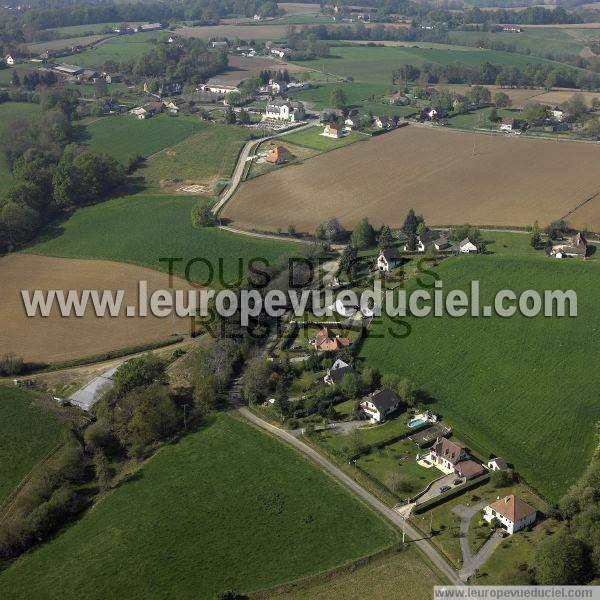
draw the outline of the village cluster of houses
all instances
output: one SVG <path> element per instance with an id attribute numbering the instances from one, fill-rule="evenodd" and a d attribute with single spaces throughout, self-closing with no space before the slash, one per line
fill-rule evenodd
<path id="1" fill-rule="evenodd" d="M 68 79 L 86 82 L 95 82 L 103 79 L 107 84 L 115 83 L 119 83 L 123 80 L 120 74 L 104 72 L 75 65 L 63 63 L 49 66 L 51 71 Z"/>

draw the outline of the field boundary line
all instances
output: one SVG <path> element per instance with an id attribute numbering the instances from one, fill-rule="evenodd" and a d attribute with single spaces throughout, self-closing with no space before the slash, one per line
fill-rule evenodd
<path id="1" fill-rule="evenodd" d="M 565 219 L 576 212 L 576 211 L 584 206 L 596 198 L 600 196 L 600 191 L 594 194 L 581 202 L 572 209 L 565 214 L 561 219 Z"/>
<path id="2" fill-rule="evenodd" d="M 293 242 L 303 244 L 309 244 L 313 243 L 307 240 L 290 237 L 286 237 L 278 236 L 275 234 L 270 234 L 254 232 L 236 228 L 230 226 L 224 225 L 219 225 L 218 228 L 222 230 L 228 231 L 235 234 L 242 235 L 259 238 L 263 239 L 274 240 L 281 242 Z"/>

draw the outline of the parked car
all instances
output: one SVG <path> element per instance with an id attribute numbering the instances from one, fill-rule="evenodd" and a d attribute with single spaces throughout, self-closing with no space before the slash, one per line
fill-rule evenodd
<path id="1" fill-rule="evenodd" d="M 456 478 L 453 482 L 454 485 L 456 486 L 462 484 L 463 482 L 461 478 Z"/>
<path id="2" fill-rule="evenodd" d="M 440 493 L 443 493 L 451 489 L 450 486 L 446 485 L 444 485 L 440 487 L 439 490 Z"/>

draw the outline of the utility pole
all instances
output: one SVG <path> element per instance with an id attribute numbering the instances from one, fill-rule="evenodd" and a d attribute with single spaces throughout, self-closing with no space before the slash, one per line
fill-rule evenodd
<path id="1" fill-rule="evenodd" d="M 402 543 L 404 546 L 405 542 L 405 523 L 406 519 L 404 515 L 402 515 Z"/>

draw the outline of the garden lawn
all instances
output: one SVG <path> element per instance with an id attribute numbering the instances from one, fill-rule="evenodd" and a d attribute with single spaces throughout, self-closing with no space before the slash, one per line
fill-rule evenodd
<path id="1" fill-rule="evenodd" d="M 480 129 L 499 130 L 503 118 L 509 118 L 522 119 L 522 115 L 521 111 L 514 109 L 497 109 L 498 121 L 494 122 L 489 121 L 489 117 L 492 107 L 489 107 L 470 111 L 466 113 L 455 115 L 448 119 L 448 126 L 454 128 L 469 130 Z"/>
<path id="2" fill-rule="evenodd" d="M 179 180 L 194 181 L 213 180 L 217 178 L 229 178 L 234 168 L 240 149 L 249 138 L 248 130 L 240 127 L 199 123 L 198 132 L 179 143 L 155 155 L 142 166 L 138 173 L 144 176 L 147 182 L 155 186 L 166 180 L 173 181 Z M 197 120 L 193 126 L 196 128 Z"/>
<path id="3" fill-rule="evenodd" d="M 0 504 L 13 489 L 34 466 L 38 462 L 59 443 L 63 428 L 52 416 L 35 406 L 35 395 L 19 388 L 0 385 Z"/>
<path id="4" fill-rule="evenodd" d="M 323 131 L 322 127 L 312 127 L 285 136 L 285 141 L 292 144 L 317 150 L 324 152 L 342 147 L 358 141 L 364 141 L 369 139 L 369 136 L 356 132 L 351 132 L 339 139 L 331 138 L 322 135 Z"/>
<path id="5" fill-rule="evenodd" d="M 76 54 L 67 56 L 60 58 L 63 62 L 71 64 L 76 64 L 83 67 L 91 67 L 100 68 L 108 61 L 124 62 L 130 60 L 138 60 L 155 47 L 155 40 L 160 40 L 168 36 L 168 32 L 162 31 L 154 31 L 114 37 L 105 42 L 94 47 Z"/>
<path id="6" fill-rule="evenodd" d="M 471 280 L 479 280 L 481 305 L 491 304 L 497 291 L 508 289 L 518 294 L 525 290 L 573 289 L 578 295 L 578 316 L 574 318 L 525 317 L 518 315 L 509 318 L 435 317 L 403 319 L 413 328 L 405 339 L 391 336 L 390 330 L 404 335 L 406 329 L 384 318 L 370 332 L 382 337 L 367 338 L 361 353 L 367 364 L 376 365 L 382 373 L 397 373 L 410 379 L 431 397 L 431 408 L 459 430 L 466 441 L 502 456 L 514 465 L 517 471 L 551 501 L 556 501 L 578 478 L 587 466 L 595 444 L 595 424 L 600 418 L 600 405 L 597 401 L 600 373 L 590 367 L 598 362 L 600 349 L 596 340 L 600 325 L 600 315 L 595 306 L 600 291 L 599 264 L 574 260 L 561 261 L 546 259 L 543 252 L 530 249 L 527 235 L 486 233 L 486 237 L 497 239 L 489 248 L 498 253 L 492 255 L 462 256 L 449 259 L 434 268 L 443 281 L 445 292 L 456 289 L 469 290 Z M 408 286 L 409 291 L 417 286 L 413 280 Z"/>
<path id="7" fill-rule="evenodd" d="M 212 598 L 226 590 L 248 592 L 325 570 L 374 552 L 393 543 L 398 535 L 383 521 L 293 449 L 231 416 L 221 415 L 212 419 L 200 430 L 167 447 L 145 464 L 138 475 L 114 490 L 80 520 L 44 546 L 23 557 L 0 575 L 0 596 L 13 598 L 100 599 L 111 597 L 155 599 L 174 597 L 181 599 Z"/>
<path id="8" fill-rule="evenodd" d="M 5 102 L 0 104 L 0 135 L 11 122 L 20 119 L 25 119 L 30 120 L 40 115 L 41 111 L 39 104 L 15 102 Z M 13 178 L 5 158 L 4 152 L 0 152 L 0 193 L 12 184 Z M 10 69 L 4 71 L 0 71 L 1 74 Z"/>
<path id="9" fill-rule="evenodd" d="M 353 77 L 356 82 L 392 85 L 392 73 L 402 65 L 409 64 L 420 67 L 427 63 L 446 65 L 458 62 L 468 66 L 477 67 L 487 61 L 500 66 L 515 66 L 522 67 L 528 64 L 551 64 L 565 67 L 562 64 L 544 59 L 506 52 L 477 49 L 448 49 L 405 47 L 367 47 L 355 46 L 331 46 L 331 56 L 298 63 L 303 66 L 323 71 L 344 77 Z"/>
<path id="10" fill-rule="evenodd" d="M 126 166 L 132 158 L 139 155 L 147 157 L 167 147 L 175 145 L 192 135 L 206 129 L 198 117 L 183 115 L 175 117 L 164 113 L 148 119 L 140 120 L 131 115 L 110 116 L 101 118 L 88 125 L 79 133 L 81 142 L 87 145 L 94 151 L 107 153 Z"/>
<path id="11" fill-rule="evenodd" d="M 217 228 L 194 228 L 191 223 L 190 213 L 198 197 L 139 194 L 109 200 L 92 206 L 79 209 L 64 220 L 50 224 L 42 233 L 35 244 L 25 249 L 28 253 L 71 258 L 102 259 L 139 265 L 168 273 L 168 263 L 159 261 L 160 257 L 183 259 L 174 263 L 174 274 L 183 278 L 186 263 L 201 256 L 213 265 L 214 279 L 206 284 L 210 287 L 222 287 L 219 275 L 219 259 L 223 259 L 223 281 L 228 282 L 237 281 L 240 272 L 244 273 L 250 259 L 261 257 L 271 263 L 284 254 L 304 255 L 305 246 L 297 243 L 263 239 L 231 233 Z M 197 262 L 189 271 L 191 280 L 204 282 L 208 274 L 207 266 Z"/>
<path id="12" fill-rule="evenodd" d="M 399 497 L 406 498 L 414 495 L 425 488 L 427 484 L 444 475 L 434 467 L 427 469 L 416 463 L 416 454 L 423 451 L 414 443 L 406 438 L 380 449 L 374 450 L 370 453 L 362 456 L 358 459 L 356 464 L 374 478 L 380 481 L 383 485 L 387 486 L 386 480 L 392 473 L 398 473 L 402 479 L 404 487 L 396 492 Z"/>

